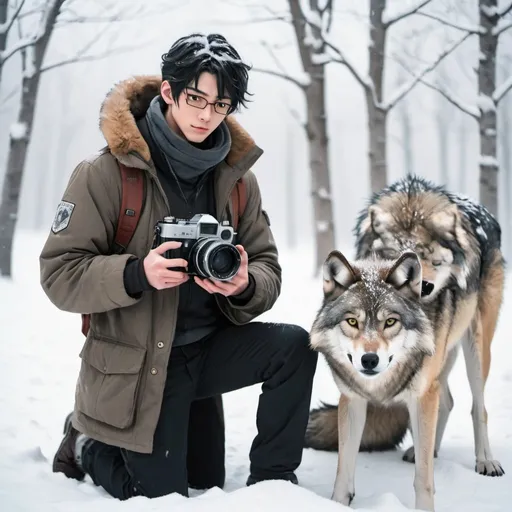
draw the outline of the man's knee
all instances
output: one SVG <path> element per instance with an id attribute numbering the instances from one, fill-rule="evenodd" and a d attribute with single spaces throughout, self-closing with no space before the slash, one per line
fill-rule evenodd
<path id="1" fill-rule="evenodd" d="M 275 343 L 282 347 L 285 356 L 294 355 L 309 362 L 315 368 L 318 355 L 317 352 L 311 349 L 309 341 L 309 333 L 303 328 L 297 325 L 291 324 L 275 324 L 276 330 L 273 334 L 273 339 Z"/>
<path id="2" fill-rule="evenodd" d="M 168 495 L 174 493 L 178 493 L 184 496 L 188 497 L 188 484 L 184 487 L 173 482 L 169 475 L 163 473 L 150 479 L 146 478 L 143 482 L 136 480 L 133 488 L 134 492 L 131 496 L 143 496 L 149 498 L 156 498 Z"/>

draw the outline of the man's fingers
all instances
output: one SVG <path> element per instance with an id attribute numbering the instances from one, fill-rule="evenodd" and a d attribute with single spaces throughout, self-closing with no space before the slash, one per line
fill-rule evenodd
<path id="1" fill-rule="evenodd" d="M 236 245 L 236 247 L 239 252 L 241 256 L 241 264 L 248 264 L 248 255 L 243 246 L 241 245 Z"/>
<path id="2" fill-rule="evenodd" d="M 175 281 L 184 279 L 185 275 L 188 279 L 189 276 L 185 272 L 168 270 L 164 270 L 159 273 L 159 277 L 165 280 L 166 281 Z"/>
<path id="3" fill-rule="evenodd" d="M 194 278 L 195 283 L 202 288 L 210 293 L 212 293 L 210 289 L 207 287 L 205 282 L 196 276 Z"/>
<path id="4" fill-rule="evenodd" d="M 168 269 L 171 268 L 188 268 L 188 264 L 187 260 L 179 258 L 175 258 L 169 259 L 163 258 L 161 265 Z"/>
<path id="5" fill-rule="evenodd" d="M 174 249 L 180 248 L 182 244 L 181 242 L 173 241 L 168 241 L 170 242 L 165 242 L 158 246 L 154 249 L 155 252 L 160 255 L 169 250 Z"/>
<path id="6" fill-rule="evenodd" d="M 232 282 L 228 281 L 213 281 L 209 280 L 207 281 L 213 288 L 218 289 L 224 291 L 228 291 L 232 289 L 234 287 L 236 287 L 236 284 Z"/>

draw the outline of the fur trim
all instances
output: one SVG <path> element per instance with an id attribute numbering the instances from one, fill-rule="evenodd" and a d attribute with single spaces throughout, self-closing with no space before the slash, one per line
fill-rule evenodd
<path id="1" fill-rule="evenodd" d="M 146 161 L 150 160 L 150 151 L 136 124 L 137 120 L 144 116 L 152 99 L 160 93 L 161 77 L 154 74 L 154 76 L 135 76 L 119 83 L 109 92 L 101 107 L 100 116 L 100 128 L 113 155 L 121 158 L 132 152 L 136 152 Z M 226 159 L 229 165 L 234 165 L 239 161 L 252 149 L 256 146 L 252 138 L 233 117 L 229 116 L 225 120 L 232 138 L 231 149 Z"/>

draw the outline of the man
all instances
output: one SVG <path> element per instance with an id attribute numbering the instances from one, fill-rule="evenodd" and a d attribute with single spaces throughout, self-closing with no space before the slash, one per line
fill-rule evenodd
<path id="1" fill-rule="evenodd" d="M 55 457 L 54 470 L 80 480 L 87 474 L 113 496 L 123 500 L 138 495 L 155 497 L 175 492 L 187 495 L 187 435 L 192 402 L 263 382 L 257 415 L 258 433 L 251 447 L 248 485 L 267 479 L 282 479 L 297 483 L 294 471 L 300 464 L 317 356 L 308 346 L 308 333 L 299 326 L 250 322 L 273 306 L 281 290 L 281 271 L 268 217 L 262 208 L 257 180 L 249 169 L 262 153 L 247 133 L 229 115 L 247 102 L 248 67 L 222 35 L 193 35 L 179 39 L 162 58 L 162 77 L 137 77 L 118 84 L 107 97 L 101 109 L 100 125 L 108 147 L 81 163 L 73 173 L 40 258 L 42 287 L 55 305 L 66 311 L 91 314 L 90 330 L 80 356 L 82 360 L 72 421 L 66 422 L 64 439 Z M 237 180 L 243 177 L 248 201 L 238 226 L 239 270 L 230 281 L 195 278 L 182 271 L 189 263 L 182 258 L 165 259 L 165 251 L 180 248 L 180 242 L 168 241 L 152 249 L 154 226 L 166 216 L 189 218 L 198 213 L 210 214 L 220 221 L 232 219 L 233 209 L 228 197 Z M 134 236 L 123 254 L 112 254 L 111 249 L 120 208 L 122 186 L 118 163 L 139 169 L 145 180 L 144 206 Z"/>

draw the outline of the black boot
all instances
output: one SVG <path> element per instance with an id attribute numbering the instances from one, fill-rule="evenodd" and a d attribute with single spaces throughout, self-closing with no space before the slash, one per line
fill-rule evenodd
<path id="1" fill-rule="evenodd" d="M 66 418 L 63 431 L 64 437 L 55 455 L 52 468 L 54 473 L 63 473 L 66 477 L 82 481 L 85 477 L 85 473 L 77 463 L 76 459 L 75 450 L 76 440 L 80 434 L 72 425 L 71 418 L 73 413 L 70 413 Z"/>
<path id="2" fill-rule="evenodd" d="M 288 481 L 293 484 L 298 485 L 298 480 L 296 475 L 292 472 L 288 473 L 277 474 L 272 476 L 266 477 L 258 477 L 251 474 L 248 478 L 246 484 L 248 486 L 264 481 L 271 480 L 279 480 Z"/>

